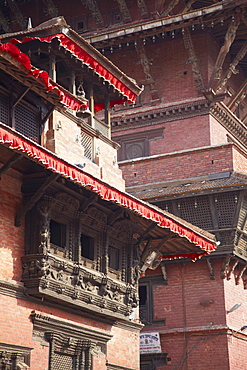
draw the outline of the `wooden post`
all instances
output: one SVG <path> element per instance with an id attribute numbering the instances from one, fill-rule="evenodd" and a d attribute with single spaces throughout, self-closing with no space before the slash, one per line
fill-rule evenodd
<path id="1" fill-rule="evenodd" d="M 105 95 L 105 123 L 108 127 L 108 137 L 110 140 L 111 136 L 111 127 L 110 110 L 110 102 L 108 94 L 106 97 Z"/>
<path id="2" fill-rule="evenodd" d="M 49 76 L 55 83 L 56 81 L 56 59 L 55 54 L 51 53 L 49 56 L 49 64 L 50 62 L 49 71 Z"/>
<path id="3" fill-rule="evenodd" d="M 89 118 L 89 122 L 92 127 L 94 128 L 94 101 L 93 86 L 94 85 L 90 84 L 89 89 L 89 108 L 91 112 L 91 117 Z"/>

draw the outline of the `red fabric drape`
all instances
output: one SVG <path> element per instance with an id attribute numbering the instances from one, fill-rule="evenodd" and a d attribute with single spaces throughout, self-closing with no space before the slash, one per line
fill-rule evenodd
<path id="1" fill-rule="evenodd" d="M 70 95 L 58 88 L 54 82 L 50 78 L 47 72 L 39 69 L 32 66 L 29 57 L 25 54 L 21 52 L 17 46 L 11 43 L 8 43 L 0 45 L 0 50 L 5 52 L 16 60 L 23 66 L 27 69 L 29 75 L 33 75 L 37 79 L 39 78 L 45 86 L 48 91 L 54 90 L 60 98 L 61 102 L 73 110 L 78 111 L 84 110 L 88 108 L 88 105 L 84 103 L 81 103 Z"/>
<path id="2" fill-rule="evenodd" d="M 25 37 L 22 41 L 15 39 L 9 41 L 14 44 L 27 42 L 36 39 L 40 40 L 42 42 L 46 42 L 50 43 L 54 38 L 57 38 L 62 46 L 71 52 L 75 56 L 79 59 L 101 77 L 102 77 L 112 85 L 113 85 L 115 89 L 122 93 L 127 99 L 119 99 L 115 102 L 111 102 L 111 107 L 117 104 L 122 104 L 127 101 L 128 103 L 135 102 L 136 98 L 136 94 L 132 91 L 121 81 L 117 78 L 109 71 L 97 61 L 89 54 L 67 36 L 63 34 L 55 34 L 50 36 L 42 37 Z M 99 104 L 95 104 L 95 110 L 98 111 L 104 108 L 104 103 Z"/>
<path id="3" fill-rule="evenodd" d="M 177 259 L 179 256 L 191 258 L 194 260 L 208 254 L 216 249 L 216 243 L 205 239 L 194 231 L 184 226 L 177 221 L 151 208 L 127 194 L 117 190 L 103 183 L 66 162 L 58 158 L 38 145 L 31 142 L 7 130 L 3 127 L 0 127 L 0 143 L 8 145 L 10 149 L 16 149 L 26 154 L 35 159 L 45 167 L 68 178 L 74 182 L 90 188 L 99 195 L 102 199 L 114 202 L 133 211 L 146 219 L 149 219 L 157 223 L 157 225 L 164 228 L 168 228 L 175 233 L 186 238 L 192 243 L 196 245 L 201 249 L 202 253 L 192 253 L 180 255 L 173 255 Z M 173 258 L 173 257 L 169 256 L 165 258 Z"/>

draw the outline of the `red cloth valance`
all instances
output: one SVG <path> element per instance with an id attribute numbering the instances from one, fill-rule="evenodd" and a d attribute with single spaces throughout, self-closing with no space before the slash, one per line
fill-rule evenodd
<path id="1" fill-rule="evenodd" d="M 114 202 L 135 212 L 145 219 L 149 219 L 156 223 L 160 227 L 169 229 L 173 232 L 188 239 L 192 243 L 196 245 L 201 249 L 202 253 L 190 253 L 181 255 L 167 256 L 166 258 L 188 257 L 194 260 L 212 252 L 216 249 L 216 242 L 214 241 L 207 240 L 200 235 L 166 215 L 153 209 L 147 205 L 125 193 L 117 190 L 96 179 L 92 176 L 87 174 L 70 164 L 60 159 L 45 149 L 27 139 L 22 138 L 21 135 L 17 135 L 8 130 L 3 127 L 0 127 L 0 143 L 8 145 L 10 149 L 16 149 L 27 154 L 48 169 L 63 176 L 84 187 L 88 187 L 99 195 L 102 199 Z"/>
<path id="2" fill-rule="evenodd" d="M 42 42 L 46 42 L 50 43 L 54 38 L 57 38 L 62 46 L 66 49 L 70 51 L 74 56 L 80 60 L 106 81 L 110 83 L 117 90 L 127 98 L 123 99 L 119 99 L 110 103 L 112 108 L 116 104 L 122 104 L 126 102 L 134 103 L 136 99 L 136 94 L 132 91 L 121 81 L 117 78 L 109 71 L 89 54 L 67 36 L 63 34 L 55 34 L 50 36 L 42 37 L 25 37 L 22 41 L 15 39 L 11 39 L 10 42 L 14 44 L 27 42 L 36 39 L 40 40 Z M 95 110 L 98 111 L 104 108 L 104 103 L 99 104 L 95 104 Z"/>
<path id="3" fill-rule="evenodd" d="M 1 45 L 0 46 L 0 50 L 5 52 L 16 60 L 23 66 L 27 69 L 29 75 L 31 75 L 38 79 L 39 77 L 43 83 L 48 91 L 54 90 L 60 98 L 61 102 L 71 109 L 77 111 L 86 110 L 88 107 L 88 105 L 84 103 L 81 103 L 70 95 L 65 93 L 66 91 L 59 89 L 56 85 L 50 78 L 47 72 L 39 69 L 32 66 L 29 57 L 25 54 L 21 52 L 17 46 L 11 43 L 6 43 Z"/>

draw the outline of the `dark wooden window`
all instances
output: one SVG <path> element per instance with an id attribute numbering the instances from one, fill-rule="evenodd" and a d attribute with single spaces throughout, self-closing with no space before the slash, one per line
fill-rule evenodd
<path id="1" fill-rule="evenodd" d="M 66 225 L 64 224 L 59 223 L 53 220 L 51 220 L 50 223 L 50 242 L 55 245 L 64 248 L 66 245 Z"/>
<path id="2" fill-rule="evenodd" d="M 119 270 L 119 260 L 120 256 L 119 249 L 111 246 L 110 245 L 108 250 L 109 258 L 109 268 L 111 268 L 115 270 Z"/>
<path id="3" fill-rule="evenodd" d="M 5 124 L 8 125 L 9 125 L 9 97 L 1 91 L 0 92 L 0 122 Z"/>
<path id="4" fill-rule="evenodd" d="M 38 109 L 36 109 L 29 104 L 25 102 L 24 104 L 20 103 L 16 106 L 15 110 L 14 119 L 15 123 L 14 125 L 16 130 L 25 136 L 37 142 L 39 142 L 39 129 L 40 117 L 40 113 Z"/>
<path id="5" fill-rule="evenodd" d="M 94 260 L 94 238 L 91 237 L 87 235 L 82 234 L 81 237 L 81 256 L 88 259 L 93 260 Z"/>

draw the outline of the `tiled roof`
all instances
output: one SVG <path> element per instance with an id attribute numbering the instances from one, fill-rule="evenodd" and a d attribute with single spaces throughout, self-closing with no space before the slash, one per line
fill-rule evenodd
<path id="1" fill-rule="evenodd" d="M 239 188 L 247 187 L 247 174 L 238 173 L 234 172 L 225 172 L 223 173 L 213 174 L 206 176 L 202 176 L 195 178 L 189 178 L 182 180 L 143 185 L 144 186 L 128 187 L 126 190 L 134 196 L 144 200 L 152 200 L 152 201 L 177 197 L 181 196 L 186 197 L 194 195 L 194 193 L 199 194 L 215 192 L 220 191 L 228 191 Z"/>

